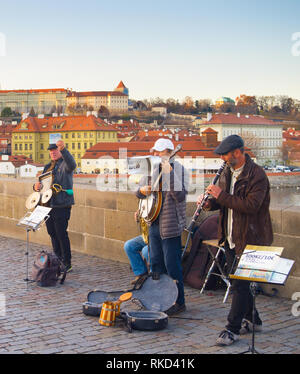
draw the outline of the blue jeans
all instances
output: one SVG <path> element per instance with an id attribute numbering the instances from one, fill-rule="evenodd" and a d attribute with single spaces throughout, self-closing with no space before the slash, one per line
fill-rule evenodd
<path id="1" fill-rule="evenodd" d="M 178 293 L 178 297 L 176 302 L 180 305 L 185 304 L 184 291 L 184 287 L 182 270 L 181 261 L 182 252 L 181 245 L 181 236 L 166 239 L 162 239 L 160 235 L 159 225 L 155 223 L 150 226 L 149 231 L 150 250 L 151 266 L 153 272 L 164 273 L 168 274 L 171 278 L 177 281 Z"/>
<path id="2" fill-rule="evenodd" d="M 147 272 L 147 268 L 143 259 L 141 255 L 145 258 L 148 263 L 148 247 L 145 243 L 141 235 L 125 242 L 124 247 L 124 249 L 129 259 L 134 275 L 138 276 Z"/>

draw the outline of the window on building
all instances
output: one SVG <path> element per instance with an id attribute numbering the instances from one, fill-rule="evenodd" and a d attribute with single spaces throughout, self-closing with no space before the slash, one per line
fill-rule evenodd
<path id="1" fill-rule="evenodd" d="M 25 143 L 25 150 L 28 150 L 28 145 L 29 144 Z"/>
<path id="2" fill-rule="evenodd" d="M 29 146 L 29 150 L 32 150 L 32 143 L 30 143 Z"/>
<path id="3" fill-rule="evenodd" d="M 78 143 L 77 145 L 78 147 L 76 148 L 81 149 L 81 143 Z"/>
<path id="4" fill-rule="evenodd" d="M 74 151 L 75 147 L 75 143 L 72 143 L 72 148 Z"/>
<path id="5" fill-rule="evenodd" d="M 14 149 L 17 150 L 18 150 L 18 144 L 15 144 L 15 145 Z"/>
<path id="6" fill-rule="evenodd" d="M 66 140 L 67 139 L 70 137 L 68 135 L 70 134 L 66 133 L 65 136 Z"/>
<path id="7" fill-rule="evenodd" d="M 19 144 L 19 149 L 20 151 L 23 150 L 22 144 Z"/>
<path id="8" fill-rule="evenodd" d="M 43 150 L 44 150 L 44 144 L 42 142 L 40 145 L 40 149 Z"/>

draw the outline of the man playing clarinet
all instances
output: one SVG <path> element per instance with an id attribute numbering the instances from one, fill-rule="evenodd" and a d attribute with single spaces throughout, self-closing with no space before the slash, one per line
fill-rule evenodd
<path id="1" fill-rule="evenodd" d="M 273 240 L 273 234 L 269 210 L 270 200 L 270 187 L 268 179 L 263 169 L 255 163 L 244 151 L 244 141 L 239 135 L 230 135 L 221 142 L 215 151 L 227 165 L 219 178 L 219 183 L 215 185 L 209 185 L 206 191 L 210 196 L 204 205 L 204 210 L 220 210 L 218 233 L 219 244 L 225 248 L 227 270 L 232 273 L 236 264 L 246 245 L 271 245 Z M 216 341 L 217 345 L 230 345 L 238 340 L 240 334 L 252 331 L 253 327 L 257 331 L 262 331 L 262 322 L 256 309 L 255 320 L 252 320 L 253 299 L 250 290 L 250 282 L 242 280 L 232 280 L 232 299 L 230 311 L 227 318 L 228 322 L 225 329 L 221 332 Z M 198 204 L 202 202 L 203 194 L 198 199 Z"/>

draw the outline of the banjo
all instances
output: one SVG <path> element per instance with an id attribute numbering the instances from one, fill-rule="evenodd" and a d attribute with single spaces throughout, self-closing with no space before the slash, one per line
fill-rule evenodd
<path id="1" fill-rule="evenodd" d="M 154 222 L 158 216 L 160 212 L 162 205 L 162 191 L 159 191 L 158 187 L 162 176 L 162 172 L 160 172 L 154 184 L 153 185 L 151 194 L 142 199 L 139 200 L 139 205 L 138 212 L 139 210 L 139 215 L 147 224 Z M 182 149 L 182 145 L 179 144 L 171 154 L 168 159 L 168 161 L 178 153 Z"/>

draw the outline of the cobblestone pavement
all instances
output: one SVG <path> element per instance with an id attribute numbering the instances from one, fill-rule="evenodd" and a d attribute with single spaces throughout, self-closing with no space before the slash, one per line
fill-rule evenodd
<path id="1" fill-rule="evenodd" d="M 42 288 L 33 283 L 29 284 L 27 289 L 23 280 L 26 276 L 26 242 L 9 238 L 0 237 L 0 292 L 5 295 L 6 305 L 6 316 L 0 316 L 0 353 L 35 353 L 46 354 L 50 353 L 133 354 L 204 354 L 239 353 L 247 349 L 251 343 L 251 334 L 242 336 L 240 340 L 230 347 L 219 347 L 215 345 L 217 335 L 224 326 L 229 308 L 230 300 L 222 304 L 224 291 L 208 292 L 200 296 L 199 290 L 185 287 L 187 310 L 176 318 L 170 318 L 166 329 L 154 332 L 133 330 L 131 334 L 118 322 L 115 327 L 104 327 L 98 323 L 98 318 L 84 315 L 82 311 L 82 303 L 86 301 L 88 292 L 96 288 L 104 290 L 130 289 L 129 281 L 133 278 L 128 264 L 124 264 L 79 253 L 73 253 L 73 272 L 68 274 L 65 284 L 49 288 Z M 259 295 L 256 301 L 264 323 L 264 331 L 255 335 L 255 348 L 261 353 L 300 353 L 300 317 L 294 317 L 291 312 L 293 301 L 274 297 Z M 50 250 L 45 246 L 30 244 L 29 269 L 31 269 L 34 255 L 41 249 Z M 132 308 L 133 303 L 131 301 L 121 304 L 123 308 Z"/>

